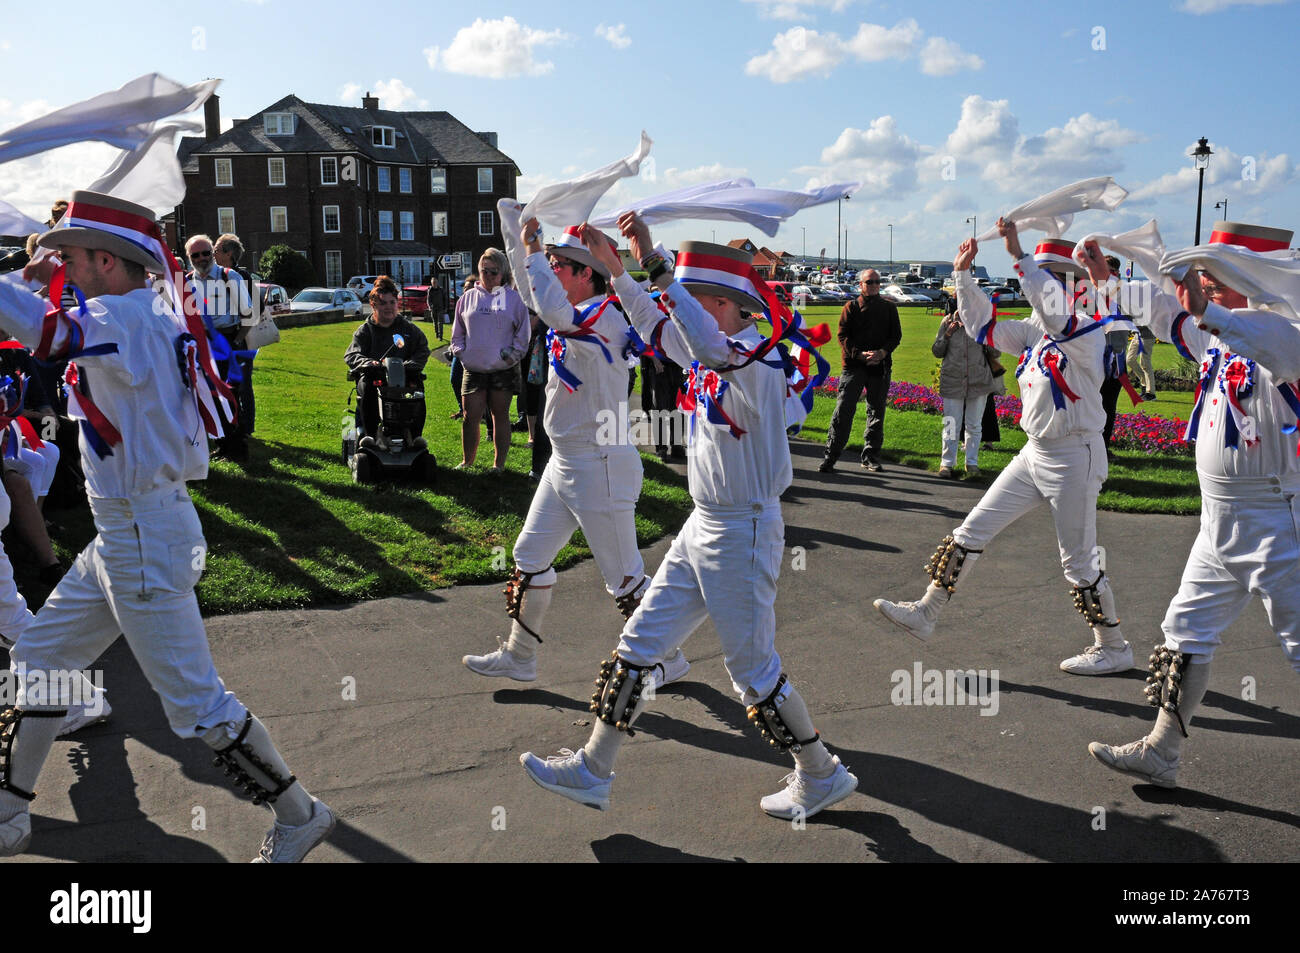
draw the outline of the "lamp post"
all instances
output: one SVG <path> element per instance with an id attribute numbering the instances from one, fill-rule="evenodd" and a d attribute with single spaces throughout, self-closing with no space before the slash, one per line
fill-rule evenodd
<path id="1" fill-rule="evenodd" d="M 1225 197 L 1221 202 L 1216 203 L 1215 209 L 1223 208 L 1223 220 L 1228 221 L 1228 198 Z"/>
<path id="2" fill-rule="evenodd" d="M 893 262 L 893 255 L 892 251 L 893 241 L 893 225 L 888 223 L 887 227 L 889 230 L 889 267 L 892 274 Z"/>
<path id="3" fill-rule="evenodd" d="M 1198 140 L 1196 147 L 1191 154 L 1198 172 L 1198 192 L 1196 216 L 1195 244 L 1199 245 L 1201 240 L 1201 221 L 1204 174 L 1213 151 L 1209 148 L 1206 136 Z"/>
<path id="4" fill-rule="evenodd" d="M 972 239 L 976 239 L 977 229 L 977 215 L 973 215 L 965 220 L 967 224 L 972 224 Z"/>
<path id="5" fill-rule="evenodd" d="M 837 200 L 837 271 L 842 270 L 843 266 L 842 247 L 840 241 L 840 232 L 842 228 L 842 202 L 850 199 L 850 194 L 845 194 Z"/>
<path id="6" fill-rule="evenodd" d="M 802 258 L 804 263 L 806 263 L 806 227 L 801 227 L 803 235 L 803 253 Z"/>

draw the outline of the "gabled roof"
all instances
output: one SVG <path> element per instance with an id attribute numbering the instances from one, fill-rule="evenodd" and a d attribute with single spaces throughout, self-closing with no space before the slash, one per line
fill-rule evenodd
<path id="1" fill-rule="evenodd" d="M 211 142 L 200 142 L 186 153 L 184 140 L 180 152 L 184 172 L 196 172 L 198 154 L 235 155 L 248 153 L 271 154 L 282 152 L 357 152 L 379 162 L 419 164 L 514 164 L 512 159 L 494 147 L 447 112 L 404 112 L 306 103 L 291 93 L 248 119 L 240 121 Z M 267 112 L 292 112 L 298 116 L 293 136 L 267 136 L 262 117 Z M 369 129 L 377 125 L 396 129 L 395 149 L 373 146 Z"/>

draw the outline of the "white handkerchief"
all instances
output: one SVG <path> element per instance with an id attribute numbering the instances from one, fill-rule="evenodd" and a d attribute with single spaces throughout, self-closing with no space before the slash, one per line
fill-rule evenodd
<path id="1" fill-rule="evenodd" d="M 1002 218 L 1017 225 L 1018 231 L 1031 230 L 1045 231 L 1047 238 L 1061 237 L 1072 222 L 1074 213 L 1091 209 L 1114 211 L 1127 196 L 1128 192 L 1117 184 L 1111 176 L 1081 180 L 1062 187 L 1021 205 L 1004 214 Z M 996 225 L 978 237 L 978 241 L 982 242 L 999 237 Z"/>

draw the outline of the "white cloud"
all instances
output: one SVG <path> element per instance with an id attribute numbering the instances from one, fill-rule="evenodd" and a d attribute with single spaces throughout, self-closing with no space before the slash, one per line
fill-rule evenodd
<path id="1" fill-rule="evenodd" d="M 923 33 L 917 21 L 908 17 L 889 28 L 874 24 L 861 23 L 855 35 L 846 42 L 845 47 L 859 62 L 876 62 L 892 59 L 905 59 L 912 54 Z"/>
<path id="2" fill-rule="evenodd" d="M 1235 6 L 1255 6 L 1274 5 L 1289 2 L 1289 0 L 1184 0 L 1175 7 L 1179 11 L 1196 15 L 1200 15 L 1220 12 Z"/>
<path id="3" fill-rule="evenodd" d="M 379 99 L 381 109 L 390 110 L 401 110 L 410 108 L 423 109 L 428 107 L 428 101 L 420 97 L 398 77 L 390 80 L 378 80 L 366 87 L 350 82 L 340 88 L 339 97 L 342 104 L 352 106 L 358 105 L 364 93 L 368 92 Z"/>
<path id="4" fill-rule="evenodd" d="M 626 35 L 626 25 L 621 23 L 614 26 L 607 26 L 602 23 L 595 30 L 596 35 L 605 40 L 616 49 L 624 49 L 631 45 L 632 39 Z"/>
<path id="5" fill-rule="evenodd" d="M 828 9 L 838 13 L 848 8 L 852 0 L 744 0 L 744 2 L 759 5 L 762 17 L 773 19 L 800 20 L 813 16 L 819 8 Z"/>
<path id="6" fill-rule="evenodd" d="M 535 49 L 560 43 L 572 39 L 561 30 L 543 31 L 522 25 L 511 16 L 494 20 L 476 19 L 472 25 L 458 30 L 450 45 L 444 49 L 432 46 L 423 50 L 430 68 L 466 75 L 498 79 L 527 75 L 542 75 L 554 71 L 554 62 L 534 59 Z"/>
<path id="7" fill-rule="evenodd" d="M 68 196 L 71 191 L 85 187 L 104 173 L 121 151 L 104 143 L 78 143 L 51 151 L 12 161 L 4 165 L 4 174 L 0 179 L 0 196 L 40 223 L 49 217 L 50 207 L 55 199 Z M 0 132 L 48 114 L 58 106 L 42 99 L 21 102 L 0 98 Z"/>
<path id="8" fill-rule="evenodd" d="M 1241 155 L 1226 147 L 1211 142 L 1210 147 L 1214 153 L 1206 169 L 1205 183 L 1208 191 L 1227 192 L 1230 197 L 1262 195 L 1278 189 L 1300 178 L 1300 169 L 1286 153 L 1271 155 L 1262 152 L 1258 155 Z M 1174 171 L 1160 176 L 1133 189 L 1128 200 L 1130 204 L 1149 204 L 1156 199 L 1174 195 L 1191 196 L 1197 187 L 1198 173 L 1189 157 L 1185 165 Z M 1189 155 L 1193 146 L 1189 145 L 1186 151 Z"/>
<path id="9" fill-rule="evenodd" d="M 930 76 L 947 76 L 963 70 L 980 70 L 984 64 L 983 59 L 977 55 L 965 52 L 955 42 L 939 37 L 931 37 L 926 43 L 920 54 L 921 71 Z"/>
<path id="10" fill-rule="evenodd" d="M 918 56 L 922 70 L 926 75 L 945 76 L 966 69 L 975 70 L 983 67 L 983 60 L 979 56 L 963 51 L 957 44 L 939 37 L 932 37 L 918 55 L 917 51 L 924 32 L 915 19 L 906 18 L 887 28 L 878 24 L 862 23 L 852 37 L 844 39 L 834 32 L 819 32 L 800 25 L 773 37 L 771 50 L 748 60 L 745 70 L 748 75 L 762 76 L 776 83 L 784 83 L 814 75 L 828 77 L 835 68 L 847 59 L 868 63 L 908 59 Z"/>
<path id="11" fill-rule="evenodd" d="M 864 183 L 857 196 L 864 198 L 901 198 L 916 190 L 918 164 L 924 151 L 922 146 L 899 130 L 893 116 L 881 116 L 874 120 L 868 129 L 846 128 L 821 154 L 822 167 L 808 167 L 798 170 L 811 176 L 806 187 L 817 188 L 837 182 L 858 181 Z"/>
<path id="12" fill-rule="evenodd" d="M 729 167 L 717 162 L 711 164 L 698 166 L 686 169 L 670 168 L 663 171 L 660 178 L 659 191 L 666 191 L 687 186 L 731 178 L 746 177 L 746 169 L 739 167 Z"/>
<path id="13" fill-rule="evenodd" d="M 925 204 L 924 211 L 929 214 L 936 214 L 960 211 L 964 212 L 974 210 L 975 206 L 969 197 L 952 188 L 947 188 L 935 193 Z"/>
<path id="14" fill-rule="evenodd" d="M 819 74 L 826 78 L 845 57 L 843 42 L 834 33 L 822 34 L 801 26 L 777 35 L 769 52 L 752 58 L 746 64 L 745 71 L 747 75 L 762 76 L 775 83 L 784 83 Z"/>

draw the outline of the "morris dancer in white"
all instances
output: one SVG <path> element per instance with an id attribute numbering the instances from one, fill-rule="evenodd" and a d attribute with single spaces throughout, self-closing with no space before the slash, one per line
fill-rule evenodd
<path id="1" fill-rule="evenodd" d="M 161 702 L 173 731 L 182 738 L 200 738 L 216 752 L 216 761 L 257 804 L 270 803 L 276 818 L 255 862 L 296 862 L 322 841 L 336 823 L 333 812 L 298 784 L 274 746 L 265 727 L 223 684 L 214 667 L 194 591 L 206 549 L 200 522 L 184 484 L 207 476 L 208 453 L 202 416 L 212 423 L 213 412 L 195 398 L 216 373 L 196 321 L 185 334 L 166 302 L 146 285 L 146 270 L 165 276 L 178 304 L 183 285 L 179 266 L 164 245 L 152 211 L 96 192 L 78 191 L 57 227 L 41 236 L 40 245 L 59 250 L 67 278 L 87 299 L 71 314 L 58 308 L 64 271 L 52 257 L 27 266 L 22 278 L 52 286 L 50 306 L 16 275 L 0 276 L 0 325 L 41 356 L 68 356 L 69 411 L 81 422 L 80 450 L 97 537 L 81 553 L 11 651 L 20 682 L 17 705 L 0 710 L 0 856 L 24 851 L 31 836 L 29 808 L 38 776 L 65 715 L 61 691 L 37 692 L 27 684 L 55 683 L 54 673 L 79 670 L 99 656 L 122 633 Z"/>
<path id="2" fill-rule="evenodd" d="M 1061 281 L 1079 271 L 1072 257 L 1075 243 L 1057 238 L 1040 242 L 1033 257 L 1023 254 L 1015 223 L 999 220 L 998 227 L 1032 309 L 1029 320 L 996 321 L 990 302 L 968 273 L 978 248 L 974 238 L 964 241 L 954 262 L 959 313 L 968 334 L 978 342 L 1021 357 L 1018 370 L 1023 408 L 1021 425 L 1029 440 L 959 527 L 942 541 L 926 568 L 932 581 L 920 601 L 896 603 L 878 598 L 873 604 L 885 617 L 921 640 L 928 639 L 963 570 L 969 568 L 995 536 L 1025 513 L 1046 502 L 1053 511 L 1064 574 L 1073 587 L 1074 604 L 1091 627 L 1095 644 L 1060 664 L 1061 670 L 1085 676 L 1125 671 L 1134 665 L 1130 645 L 1122 638 L 1112 590 L 1097 557 L 1095 512 L 1098 492 L 1107 475 L 1107 459 L 1101 435 L 1104 417 L 1099 390 L 1105 371 L 1103 360 L 1110 300 L 1092 306 L 1090 294 L 1072 301 Z M 1103 286 L 1110 276 L 1103 259 L 1099 268 L 1089 267 L 1094 286 Z"/>
<path id="3" fill-rule="evenodd" d="M 1124 746 L 1090 743 L 1089 752 L 1106 766 L 1168 788 L 1175 787 L 1185 733 L 1207 690 L 1212 659 L 1222 633 L 1257 595 L 1293 668 L 1300 673 L 1300 468 L 1296 432 L 1300 419 L 1300 327 L 1295 314 L 1300 302 L 1300 260 L 1282 260 L 1293 236 L 1289 230 L 1220 222 L 1207 244 L 1165 256 L 1160 270 L 1168 275 L 1177 267 L 1207 268 L 1208 272 L 1188 271 L 1175 296 L 1157 292 L 1150 303 L 1150 327 L 1159 339 L 1173 343 L 1183 357 L 1201 364 L 1201 377 L 1185 439 L 1195 440 L 1196 462 L 1203 503 L 1200 530 L 1187 561 L 1179 588 L 1162 623 L 1165 642 L 1152 657 L 1153 677 L 1148 679 L 1148 700 L 1161 708 L 1150 734 Z M 1267 282 L 1280 278 L 1291 285 L 1290 302 L 1270 295 L 1267 283 L 1252 290 L 1250 301 L 1230 284 L 1246 288 L 1253 275 Z M 1249 306 L 1272 296 L 1269 308 Z"/>
<path id="4" fill-rule="evenodd" d="M 784 371 L 761 360 L 745 361 L 764 341 L 748 315 L 762 312 L 748 253 L 703 242 L 683 242 L 675 274 L 652 245 L 648 227 L 632 212 L 618 220 L 632 250 L 661 292 L 672 321 L 665 319 L 593 228 L 584 226 L 583 235 L 597 260 L 614 275 L 614 287 L 643 340 L 658 339 L 669 358 L 692 369 L 687 402 L 694 401 L 687 480 L 695 507 L 660 566 L 640 607 L 627 624 L 612 659 L 602 664 L 591 706 L 597 720 L 585 749 L 542 760 L 527 752 L 520 759 L 531 779 L 551 792 L 602 810 L 608 807 L 616 755 L 657 683 L 657 669 L 707 617 L 716 625 L 733 685 L 760 732 L 773 745 L 792 752 L 797 767 L 782 791 L 761 799 L 761 809 L 778 818 L 808 817 L 850 795 L 858 782 L 822 744 L 805 704 L 785 674 L 774 646 L 776 586 L 785 536 L 779 496 L 791 483 L 792 472 L 786 432 L 787 390 Z"/>
<path id="5" fill-rule="evenodd" d="M 551 562 L 577 529 L 581 528 L 610 593 L 625 619 L 631 616 L 649 584 L 637 543 L 634 508 L 643 482 L 640 454 L 627 435 L 627 412 L 619 413 L 619 405 L 627 402 L 628 377 L 624 354 L 628 340 L 628 323 L 617 301 L 606 292 L 611 270 L 583 246 L 576 228 L 571 228 L 543 255 L 538 222 L 534 218 L 521 227 L 527 257 L 523 266 L 539 316 L 549 327 L 547 339 L 551 369 L 546 386 L 544 426 L 553 448 L 513 552 L 516 568 L 506 590 L 507 613 L 513 620 L 508 640 L 498 639 L 498 649 L 486 655 L 466 655 L 462 662 L 476 674 L 528 682 L 537 679 L 537 647 L 542 643 L 544 623 L 557 577 Z M 683 677 L 690 667 L 681 652 L 664 661 L 660 685 Z M 606 418 L 622 424 L 612 443 L 599 438 Z"/>

